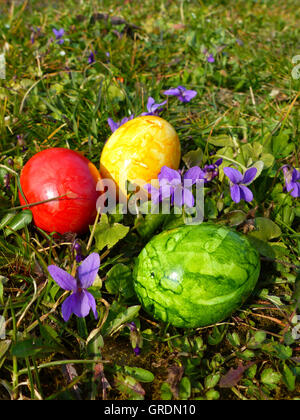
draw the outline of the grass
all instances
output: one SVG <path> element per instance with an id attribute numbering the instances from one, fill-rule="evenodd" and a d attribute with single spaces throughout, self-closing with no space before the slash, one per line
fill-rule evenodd
<path id="1" fill-rule="evenodd" d="M 65 296 L 48 274 L 47 267 L 51 262 L 71 272 L 74 256 L 71 250 L 75 235 L 56 236 L 47 234 L 30 223 L 30 214 L 18 213 L 18 223 L 4 219 L 0 223 L 0 315 L 5 319 L 6 337 L 0 341 L 0 399 L 180 399 L 300 399 L 299 340 L 291 333 L 299 320 L 299 226 L 300 210 L 299 201 L 284 190 L 283 165 L 299 168 L 299 79 L 293 78 L 293 57 L 299 54 L 299 11 L 297 0 L 277 1 L 169 1 L 134 1 L 52 1 L 15 1 L 0 5 L 0 49 L 6 53 L 6 78 L 0 81 L 0 203 L 1 219 L 11 209 L 19 206 L 18 191 L 20 170 L 35 153 L 50 147 L 66 147 L 82 152 L 98 167 L 102 147 L 111 133 L 106 118 L 117 120 L 145 111 L 148 95 L 160 102 L 164 99 L 163 90 L 182 85 L 199 93 L 188 105 L 171 98 L 162 116 L 174 126 L 180 138 L 183 155 L 199 148 L 203 151 L 202 165 L 212 163 L 221 155 L 225 160 L 221 168 L 234 161 L 246 168 L 263 161 L 262 172 L 252 186 L 254 202 L 235 204 L 231 201 L 227 182 L 222 173 L 212 183 L 205 202 L 205 219 L 225 223 L 247 234 L 259 251 L 262 259 L 262 271 L 257 287 L 249 300 L 228 319 L 216 325 L 194 330 L 178 329 L 154 320 L 138 306 L 137 298 L 130 293 L 134 260 L 147 241 L 137 233 L 135 218 L 117 218 L 113 220 L 130 228 L 128 235 L 111 248 L 97 248 L 89 234 L 77 238 L 85 253 L 95 250 L 102 255 L 102 263 L 97 284 L 92 289 L 100 316 L 98 323 L 90 316 L 83 320 L 73 316 L 67 324 L 62 320 L 60 308 Z M 60 45 L 53 41 L 53 28 L 65 30 L 64 43 Z M 122 17 L 123 22 L 103 19 L 99 13 Z M 138 342 L 143 349 L 137 357 L 132 348 Z M 214 63 L 208 63 L 205 50 L 214 56 Z M 89 65 L 88 56 L 95 51 L 95 63 Z M 137 329 L 131 332 L 128 324 L 135 321 Z"/>

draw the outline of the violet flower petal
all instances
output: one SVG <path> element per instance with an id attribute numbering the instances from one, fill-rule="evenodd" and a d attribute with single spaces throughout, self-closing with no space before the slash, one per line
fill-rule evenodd
<path id="1" fill-rule="evenodd" d="M 48 270 L 51 276 L 56 283 L 63 289 L 69 291 L 76 291 L 77 289 L 77 284 L 76 279 L 64 270 L 54 265 L 48 266 Z"/>
<path id="2" fill-rule="evenodd" d="M 137 345 L 133 350 L 136 356 L 139 356 L 141 354 L 141 350 Z"/>
<path id="3" fill-rule="evenodd" d="M 167 198 L 172 197 L 172 202 L 173 200 L 174 193 L 174 189 L 171 185 L 167 184 L 165 184 L 160 186 L 159 193 L 160 201 L 161 201 Z"/>
<path id="4" fill-rule="evenodd" d="M 300 183 L 296 182 L 291 182 L 287 184 L 286 183 L 287 190 L 291 195 L 292 197 L 296 198 L 300 197 Z"/>
<path id="5" fill-rule="evenodd" d="M 294 169 L 292 173 L 292 182 L 295 182 L 300 181 L 300 171 L 297 171 L 297 169 Z"/>
<path id="6" fill-rule="evenodd" d="M 211 54 L 209 54 L 207 58 L 207 62 L 212 63 L 216 62 L 215 61 L 215 59 L 213 55 Z"/>
<path id="7" fill-rule="evenodd" d="M 167 102 L 167 100 L 164 101 L 160 103 L 157 103 L 152 106 L 152 111 L 158 113 L 162 112 L 164 108 L 163 107 Z"/>
<path id="8" fill-rule="evenodd" d="M 236 203 L 239 203 L 241 200 L 241 195 L 240 186 L 235 184 L 231 187 L 231 196 L 232 200 Z"/>
<path id="9" fill-rule="evenodd" d="M 242 181 L 242 184 L 247 185 L 251 184 L 251 183 L 254 179 L 257 173 L 257 168 L 253 168 L 255 167 L 251 168 L 246 171 Z"/>
<path id="10" fill-rule="evenodd" d="M 218 159 L 215 163 L 216 166 L 220 166 L 223 162 L 223 158 L 219 158 L 221 159 Z"/>
<path id="11" fill-rule="evenodd" d="M 100 266 L 100 258 L 99 254 L 95 253 L 91 253 L 81 264 L 78 268 L 77 270 L 78 278 L 80 283 L 80 287 L 86 289 L 90 287 L 91 287 L 95 280 L 99 270 Z"/>
<path id="12" fill-rule="evenodd" d="M 56 38 L 56 39 L 60 39 L 64 36 L 65 32 L 63 28 L 62 28 L 58 30 L 57 31 L 54 27 L 53 29 L 53 32 Z"/>
<path id="13" fill-rule="evenodd" d="M 108 117 L 107 121 L 109 125 L 112 132 L 116 131 L 119 127 L 119 124 L 113 121 L 113 119 L 109 118 Z"/>
<path id="14" fill-rule="evenodd" d="M 98 314 L 96 308 L 96 301 L 93 295 L 90 293 L 86 291 L 85 292 L 85 293 L 89 301 L 90 307 L 93 313 L 96 320 L 98 319 Z"/>
<path id="15" fill-rule="evenodd" d="M 175 180 L 176 181 L 180 181 L 181 183 L 181 177 L 178 171 L 167 167 L 168 166 L 163 166 L 159 175 L 158 176 L 159 181 L 166 180 L 171 183 Z"/>
<path id="16" fill-rule="evenodd" d="M 188 179 L 192 180 L 192 184 L 196 183 L 197 180 L 206 178 L 205 177 L 205 174 L 201 169 L 200 167 L 196 166 L 191 168 L 185 173 L 184 178 L 184 180 L 188 180 Z"/>
<path id="17" fill-rule="evenodd" d="M 129 117 L 124 117 L 119 124 L 119 126 L 122 126 L 123 125 L 133 118 L 133 115 Z"/>
<path id="18" fill-rule="evenodd" d="M 251 190 L 247 187 L 245 185 L 241 185 L 239 186 L 240 190 L 240 195 L 241 199 L 246 200 L 244 201 L 251 202 L 253 199 L 253 194 Z"/>
<path id="19" fill-rule="evenodd" d="M 160 200 L 160 193 L 159 189 L 155 188 L 154 186 L 150 184 L 147 184 L 142 187 L 151 195 L 151 200 L 153 204 L 158 204 Z"/>
<path id="20" fill-rule="evenodd" d="M 189 189 L 185 188 L 183 190 L 183 204 L 184 204 L 189 207 L 194 207 L 195 201 L 194 197 L 192 193 Z"/>
<path id="21" fill-rule="evenodd" d="M 148 112 L 152 112 L 152 107 L 154 106 L 155 102 L 154 98 L 150 97 L 149 96 L 147 103 L 147 108 Z"/>
<path id="22" fill-rule="evenodd" d="M 299 198 L 300 196 L 300 185 L 299 183 L 295 183 L 294 191 L 290 194 L 295 198 Z"/>
<path id="23" fill-rule="evenodd" d="M 184 203 L 183 190 L 182 185 L 178 185 L 175 189 L 172 196 L 172 204 L 174 204 L 179 207 L 182 207 Z"/>
<path id="24" fill-rule="evenodd" d="M 183 96 L 184 100 L 183 102 L 190 102 L 197 94 L 197 92 L 193 90 L 186 90 L 182 96 Z"/>
<path id="25" fill-rule="evenodd" d="M 75 301 L 74 294 L 72 294 L 72 295 L 66 298 L 62 305 L 62 315 L 65 322 L 68 322 L 73 312 L 73 309 L 75 305 Z"/>
<path id="26" fill-rule="evenodd" d="M 89 314 L 91 307 L 89 298 L 86 291 L 84 290 L 73 294 L 71 297 L 73 297 L 72 304 L 72 308 L 73 312 L 76 316 L 80 318 L 84 318 Z"/>
<path id="27" fill-rule="evenodd" d="M 88 62 L 89 64 L 93 64 L 95 61 L 95 56 L 94 52 L 91 52 L 88 58 Z"/>
<path id="28" fill-rule="evenodd" d="M 228 167 L 225 167 L 223 170 L 225 174 L 230 180 L 233 184 L 237 184 L 241 182 L 243 180 L 243 176 L 240 171 L 239 171 L 236 169 Z"/>
<path id="29" fill-rule="evenodd" d="M 180 90 L 178 89 L 180 88 L 173 88 L 169 89 L 163 92 L 165 94 L 163 95 L 177 96 L 181 94 Z"/>

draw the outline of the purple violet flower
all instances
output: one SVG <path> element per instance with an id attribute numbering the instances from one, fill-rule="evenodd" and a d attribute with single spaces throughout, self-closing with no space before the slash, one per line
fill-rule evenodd
<path id="1" fill-rule="evenodd" d="M 224 170 L 225 175 L 229 178 L 231 187 L 231 197 L 234 202 L 239 203 L 242 199 L 250 203 L 253 199 L 253 194 L 251 190 L 246 186 L 252 183 L 257 173 L 257 168 L 251 168 L 246 171 L 244 175 L 238 170 L 230 167 L 226 167 L 222 170 Z"/>
<path id="2" fill-rule="evenodd" d="M 57 41 L 58 44 L 62 45 L 64 42 L 63 35 L 64 37 L 65 32 L 63 28 L 62 28 L 58 30 L 54 28 L 53 27 L 53 32 Z"/>
<path id="3" fill-rule="evenodd" d="M 190 102 L 197 94 L 198 93 L 194 90 L 188 90 L 184 87 L 183 86 L 179 86 L 176 88 L 172 88 L 168 90 L 164 91 L 164 93 L 165 95 L 176 96 L 181 102 L 186 103 Z"/>
<path id="4" fill-rule="evenodd" d="M 291 168 L 287 165 L 282 168 L 283 169 L 285 181 L 285 185 L 287 192 L 289 192 L 291 196 L 295 198 L 299 198 L 300 196 L 300 171 L 294 168 Z"/>
<path id="5" fill-rule="evenodd" d="M 210 53 L 207 57 L 206 59 L 208 63 L 214 63 L 215 62 L 215 58 L 214 58 L 213 54 Z"/>
<path id="6" fill-rule="evenodd" d="M 141 354 L 141 350 L 140 347 L 136 346 L 134 349 L 134 352 L 136 356 L 139 356 Z"/>
<path id="7" fill-rule="evenodd" d="M 77 252 L 76 253 L 76 254 L 75 258 L 77 263 L 79 263 L 83 261 L 84 257 L 82 255 L 82 251 L 81 253 L 82 249 L 80 243 L 79 244 L 76 240 L 73 244 L 73 251 Z"/>
<path id="8" fill-rule="evenodd" d="M 34 44 L 36 37 L 38 37 L 40 35 L 41 29 L 42 28 L 38 27 L 35 29 L 32 27 L 31 29 L 32 31 L 30 39 L 32 44 Z"/>
<path id="9" fill-rule="evenodd" d="M 91 287 L 95 280 L 100 267 L 100 256 L 96 253 L 92 253 L 87 257 L 77 269 L 76 278 L 75 278 L 65 271 L 54 265 L 48 266 L 48 271 L 53 279 L 62 289 L 74 292 L 68 297 L 67 297 L 62 306 L 62 313 L 63 319 L 67 322 L 73 313 L 80 318 L 86 317 L 92 308 L 92 310 L 96 320 L 99 317 L 96 309 L 96 301 L 92 294 L 86 290 Z"/>
<path id="10" fill-rule="evenodd" d="M 212 181 L 214 178 L 218 176 L 219 172 L 219 166 L 222 164 L 223 160 L 224 159 L 220 158 L 214 164 L 206 165 L 204 166 L 203 171 L 205 173 L 204 180 L 205 183 Z"/>
<path id="11" fill-rule="evenodd" d="M 9 189 L 10 185 L 10 176 L 8 173 L 4 175 L 4 187 L 7 189 Z"/>
<path id="12" fill-rule="evenodd" d="M 149 97 L 148 100 L 147 104 L 147 108 L 148 112 L 146 114 L 146 112 L 141 114 L 142 116 L 151 115 L 157 115 L 163 111 L 163 105 L 165 105 L 167 101 L 163 101 L 163 102 L 159 104 L 154 102 L 156 101 L 151 97 Z"/>
<path id="13" fill-rule="evenodd" d="M 189 207 L 193 207 L 195 202 L 191 187 L 199 180 L 204 179 L 205 173 L 197 166 L 189 169 L 182 178 L 182 172 L 163 166 L 158 177 L 160 188 L 158 189 L 154 187 L 150 184 L 146 184 L 144 187 L 151 195 L 152 200 L 155 205 L 167 198 L 171 198 L 171 204 L 181 207 L 185 204 Z"/>
<path id="14" fill-rule="evenodd" d="M 95 63 L 95 52 L 91 51 L 91 52 L 88 58 L 88 63 L 91 64 Z"/>
<path id="15" fill-rule="evenodd" d="M 132 120 L 134 117 L 134 115 L 129 116 L 131 117 L 125 117 L 119 122 L 115 122 L 110 118 L 107 119 L 107 121 L 111 129 L 112 133 L 116 131 L 117 129 L 130 120 Z"/>
<path id="16" fill-rule="evenodd" d="M 22 134 L 18 135 L 17 136 L 17 145 L 22 148 L 22 152 L 24 152 L 28 150 L 27 145 L 24 139 L 24 135 Z"/>
<path id="17" fill-rule="evenodd" d="M 139 356 L 141 354 L 142 338 L 138 331 L 138 330 L 135 323 L 133 322 L 130 323 L 126 325 L 130 328 L 130 338 L 133 349 L 134 352 L 136 356 Z"/>

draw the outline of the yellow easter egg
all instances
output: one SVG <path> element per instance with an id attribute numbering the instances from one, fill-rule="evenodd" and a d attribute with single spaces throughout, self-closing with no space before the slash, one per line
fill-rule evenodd
<path id="1" fill-rule="evenodd" d="M 127 195 L 126 190 L 126 185 L 127 181 L 142 187 L 153 180 L 157 179 L 162 167 L 165 166 L 178 170 L 181 157 L 181 150 L 179 138 L 174 128 L 165 120 L 157 116 L 141 116 L 127 122 L 116 130 L 111 136 L 106 143 L 103 150 L 100 161 L 100 171 L 103 179 L 110 179 L 114 181 L 116 186 L 120 193 Z"/>

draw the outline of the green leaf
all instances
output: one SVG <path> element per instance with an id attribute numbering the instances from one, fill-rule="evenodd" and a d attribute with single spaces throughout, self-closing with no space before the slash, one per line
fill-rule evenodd
<path id="1" fill-rule="evenodd" d="M 140 215 L 140 216 L 136 218 L 135 226 L 137 230 L 137 231 L 141 237 L 146 239 L 151 237 L 164 221 L 166 219 L 166 215 L 162 214 L 158 213 L 160 214 L 148 214 L 144 216 Z"/>
<path id="2" fill-rule="evenodd" d="M 280 297 L 273 295 L 269 295 L 269 293 L 268 289 L 261 289 L 258 294 L 258 298 L 259 297 L 262 299 L 268 300 L 272 303 L 278 307 L 282 306 L 283 305 L 281 300 Z"/>
<path id="3" fill-rule="evenodd" d="M 256 231 L 249 233 L 249 235 L 256 238 L 264 241 L 268 241 L 275 238 L 280 237 L 282 232 L 281 231 L 280 227 L 271 220 L 267 218 L 263 217 L 256 217 L 255 220 Z"/>
<path id="4" fill-rule="evenodd" d="M 102 250 L 107 246 L 109 250 L 111 248 L 127 235 L 130 229 L 129 227 L 116 223 L 110 224 L 108 218 L 107 214 L 102 214 L 100 222 L 96 227 L 94 238 L 95 236 L 96 246 L 97 250 L 100 251 Z"/>
<path id="5" fill-rule="evenodd" d="M 260 255 L 261 255 L 268 258 L 274 259 L 276 256 L 275 250 L 272 247 L 269 243 L 252 236 L 253 235 L 248 234 L 248 238 L 254 248 L 256 248 Z"/>
<path id="6" fill-rule="evenodd" d="M 182 214 L 177 214 L 171 213 L 169 216 L 168 214 L 164 222 L 163 227 L 164 230 L 169 230 L 174 229 L 181 226 L 185 224 L 184 219 Z"/>
<path id="7" fill-rule="evenodd" d="M 104 341 L 99 329 L 94 329 L 90 334 L 88 338 L 87 339 L 87 349 L 89 356 L 96 358 L 101 358 L 101 350 L 104 346 Z"/>
<path id="8" fill-rule="evenodd" d="M 204 211 L 205 217 L 207 217 L 209 219 L 216 219 L 218 215 L 218 212 L 216 200 L 211 198 L 212 197 L 208 197 L 205 199 L 204 206 Z"/>
<path id="9" fill-rule="evenodd" d="M 264 164 L 264 169 L 268 169 L 272 167 L 275 161 L 275 157 L 271 154 L 269 153 L 263 153 L 260 158 L 261 160 Z"/>
<path id="10" fill-rule="evenodd" d="M 230 212 L 225 215 L 226 220 L 229 224 L 231 226 L 238 226 L 243 223 L 244 223 L 248 215 L 241 210 L 235 210 Z"/>
<path id="11" fill-rule="evenodd" d="M 237 332 L 234 332 L 231 334 L 232 333 L 228 333 L 226 337 L 228 341 L 229 341 L 231 345 L 235 347 L 239 347 L 241 344 L 239 336 Z"/>
<path id="12" fill-rule="evenodd" d="M 290 392 L 293 392 L 295 389 L 295 385 L 296 377 L 287 365 L 286 363 L 283 364 L 282 375 L 282 379 L 284 383 Z"/>
<path id="13" fill-rule="evenodd" d="M 191 390 L 192 388 L 191 383 L 188 377 L 186 376 L 184 376 L 180 382 L 179 387 L 179 393 L 180 399 L 184 400 L 188 400 L 190 398 L 191 394 Z"/>
<path id="14" fill-rule="evenodd" d="M 200 166 L 202 162 L 203 158 L 203 152 L 201 148 L 198 148 L 198 149 L 190 151 L 183 156 L 182 159 L 186 166 L 189 168 L 196 166 Z"/>
<path id="15" fill-rule="evenodd" d="M 128 375 L 125 376 L 119 372 L 118 372 L 114 379 L 115 379 L 115 383 L 117 388 L 121 393 L 126 395 L 126 399 L 133 400 L 143 400 L 144 398 L 145 392 L 140 383 L 134 378 Z"/>
<path id="16" fill-rule="evenodd" d="M 27 339 L 27 340 L 17 342 L 17 343 L 12 346 L 11 350 L 11 354 L 14 356 L 21 358 L 32 357 L 42 353 L 50 353 L 58 349 L 55 347 L 51 347 L 43 345 L 40 340 Z"/>
<path id="17" fill-rule="evenodd" d="M 124 372 L 134 378 L 140 382 L 147 383 L 149 383 L 153 381 L 155 377 L 154 377 L 153 373 L 148 370 L 141 368 L 137 367 L 133 367 L 125 366 L 124 368 Z"/>
<path id="18" fill-rule="evenodd" d="M 258 365 L 254 364 L 248 368 L 245 372 L 245 375 L 250 379 L 254 379 L 255 376 L 257 372 L 257 366 Z"/>
<path id="19" fill-rule="evenodd" d="M 3 296 L 4 290 L 4 285 L 8 280 L 7 278 L 1 275 L 0 276 L 0 304 L 2 304 L 3 306 L 4 302 Z"/>
<path id="20" fill-rule="evenodd" d="M 234 146 L 234 142 L 231 136 L 225 135 L 218 135 L 220 136 L 211 137 L 208 139 L 208 143 L 212 144 L 215 146 L 219 147 L 223 147 Z"/>
<path id="21" fill-rule="evenodd" d="M 266 339 L 266 332 L 264 331 L 256 331 L 254 335 L 249 341 L 247 345 L 247 347 L 251 349 L 255 349 L 260 348 L 262 344 Z"/>
<path id="22" fill-rule="evenodd" d="M 3 233 L 7 236 L 12 235 L 13 231 L 17 231 L 23 229 L 23 228 L 31 223 L 33 218 L 32 213 L 30 210 L 23 210 L 23 211 L 14 216 L 7 224 L 9 227 Z"/>
<path id="23" fill-rule="evenodd" d="M 105 286 L 108 292 L 112 294 L 120 294 L 126 298 L 130 298 L 135 294 L 133 286 L 133 282 L 132 273 L 130 268 L 123 264 L 116 264 L 107 274 L 107 279 L 105 282 Z"/>
<path id="24" fill-rule="evenodd" d="M 281 377 L 280 373 L 275 372 L 272 368 L 265 368 L 261 374 L 261 382 L 272 387 L 272 388 L 278 384 L 281 379 Z"/>
<path id="25" fill-rule="evenodd" d="M 6 227 L 12 220 L 16 214 L 16 212 L 15 211 L 11 211 L 9 212 L 1 219 L 0 224 L 0 229 L 2 229 Z"/>
<path id="26" fill-rule="evenodd" d="M 272 139 L 272 149 L 273 153 L 276 158 L 281 158 L 289 156 L 294 150 L 294 144 L 289 142 L 289 135 L 285 133 L 282 133 Z"/>
<path id="27" fill-rule="evenodd" d="M 227 331 L 228 327 L 227 325 L 222 325 L 218 326 L 214 326 L 212 331 L 209 335 L 208 337 L 208 341 L 209 345 L 218 345 L 223 339 Z"/>
<path id="28" fill-rule="evenodd" d="M 59 336 L 56 330 L 48 325 L 44 324 L 46 325 L 40 325 L 40 332 L 45 341 L 45 343 L 50 345 L 54 343 L 58 345 L 61 345 L 61 341 Z"/>
<path id="29" fill-rule="evenodd" d="M 210 389 L 215 387 L 218 383 L 220 379 L 221 375 L 219 374 L 209 374 L 205 379 L 204 384 L 206 389 Z"/>
<path id="30" fill-rule="evenodd" d="M 173 394 L 170 385 L 166 382 L 164 382 L 161 386 L 160 393 L 161 391 L 161 399 L 164 400 L 172 400 L 173 396 Z"/>
<path id="31" fill-rule="evenodd" d="M 293 352 L 291 348 L 280 343 L 272 342 L 267 342 L 262 344 L 261 349 L 261 350 L 270 355 L 278 358 L 282 360 L 286 360 L 292 357 Z"/>
<path id="32" fill-rule="evenodd" d="M 11 340 L 0 340 L 0 369 L 3 364 L 6 358 L 7 353 L 11 345 Z"/>
<path id="33" fill-rule="evenodd" d="M 217 391 L 213 389 L 209 389 L 211 390 L 207 391 L 205 395 L 207 400 L 216 400 L 220 398 L 220 393 Z"/>
<path id="34" fill-rule="evenodd" d="M 120 312 L 119 312 L 113 316 L 113 319 L 108 319 L 108 323 L 104 323 L 102 334 L 104 335 L 108 335 L 112 334 L 121 326 L 125 323 L 132 321 L 137 315 L 141 307 L 140 305 L 136 305 L 126 308 L 121 308 Z"/>

